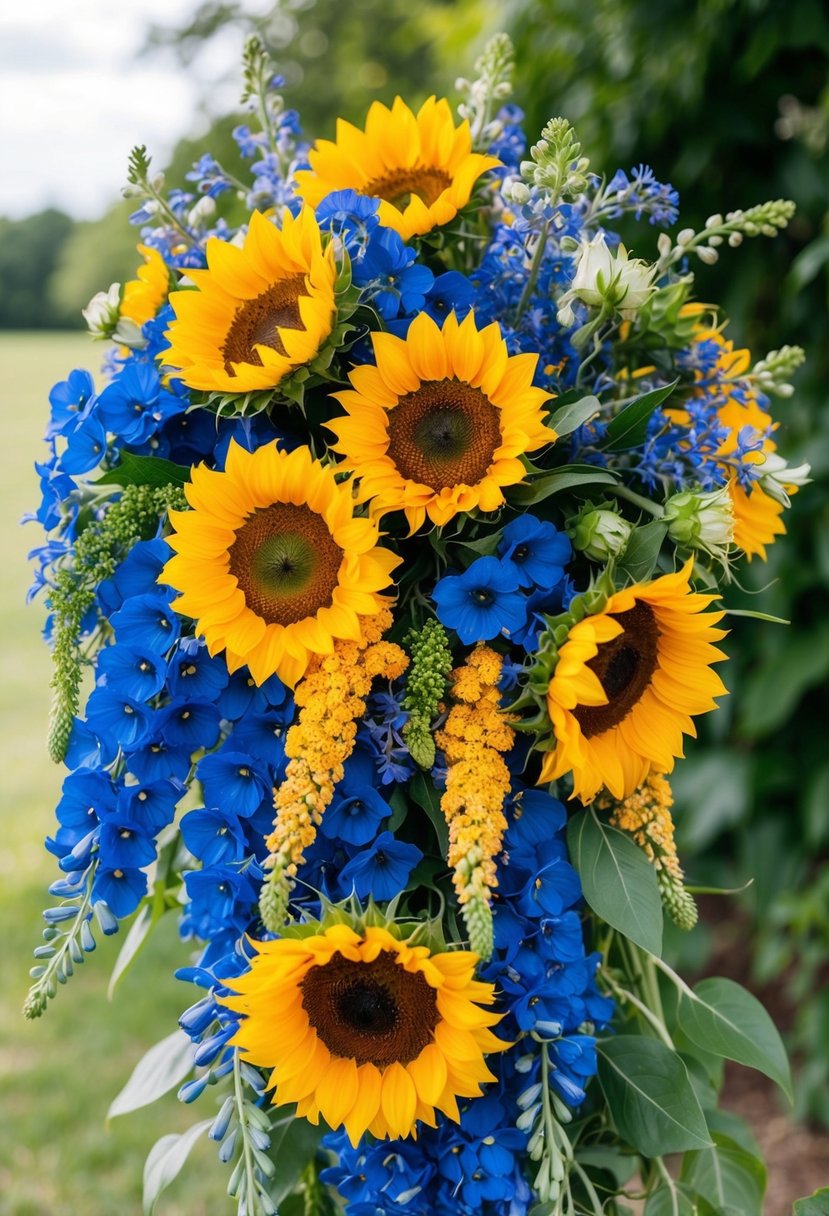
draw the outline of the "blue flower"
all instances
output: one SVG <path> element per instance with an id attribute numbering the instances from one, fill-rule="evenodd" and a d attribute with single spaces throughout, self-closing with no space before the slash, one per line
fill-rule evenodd
<path id="1" fill-rule="evenodd" d="M 232 674 L 227 685 L 218 698 L 218 705 L 223 717 L 233 721 L 240 719 L 249 712 L 264 713 L 270 707 L 278 708 L 286 703 L 289 698 L 288 690 L 276 675 L 271 676 L 263 685 L 257 686 L 248 670 L 244 668 Z"/>
<path id="2" fill-rule="evenodd" d="M 449 313 L 454 312 L 459 320 L 463 319 L 475 302 L 475 290 L 469 279 L 458 271 L 447 271 L 435 278 L 433 284 L 426 294 L 423 309 L 441 326 Z"/>
<path id="3" fill-rule="evenodd" d="M 181 639 L 170 657 L 167 678 L 167 686 L 172 696 L 194 697 L 211 701 L 215 701 L 229 681 L 229 674 L 225 662 L 210 656 L 204 642 L 195 638 L 187 637 Z"/>
<path id="4" fill-rule="evenodd" d="M 515 567 L 489 556 L 477 559 L 463 575 L 447 575 L 436 584 L 433 594 L 439 620 L 448 628 L 454 629 L 462 643 L 467 645 L 492 639 L 502 634 L 509 636 L 522 628 L 526 620 L 526 600 L 518 591 L 519 581 Z"/>
<path id="5" fill-rule="evenodd" d="M 138 542 L 133 545 L 126 557 L 119 565 L 111 578 L 100 583 L 97 590 L 98 601 L 103 611 L 111 617 L 126 601 L 140 595 L 158 593 L 158 576 L 172 552 L 166 541 L 158 537 L 151 540 Z"/>
<path id="6" fill-rule="evenodd" d="M 136 784 L 124 785 L 118 790 L 117 805 L 117 818 L 126 817 L 135 823 L 150 836 L 154 836 L 174 820 L 176 806 L 186 788 L 179 781 L 163 780 L 143 780 Z M 132 767 L 132 756 L 130 762 Z"/>
<path id="7" fill-rule="evenodd" d="M 237 817 L 217 810 L 197 809 L 183 815 L 180 826 L 183 840 L 190 852 L 207 866 L 241 860 L 245 852 L 245 840 L 244 833 Z"/>
<path id="8" fill-rule="evenodd" d="M 236 749 L 266 763 L 272 771 L 281 768 L 285 755 L 286 712 L 280 710 L 272 710 L 267 713 L 259 714 L 247 713 L 235 726 L 230 744 Z"/>
<path id="9" fill-rule="evenodd" d="M 255 812 L 271 790 L 271 780 L 267 770 L 250 756 L 238 751 L 228 750 L 204 757 L 197 766 L 197 775 L 203 786 L 206 806 L 222 809 L 236 816 L 244 818 Z"/>
<path id="10" fill-rule="evenodd" d="M 156 720 L 159 737 L 172 748 L 176 750 L 187 748 L 191 753 L 201 748 L 210 749 L 217 742 L 220 732 L 220 712 L 214 704 L 192 698 L 176 698 L 160 711 Z"/>
<path id="11" fill-rule="evenodd" d="M 67 446 L 57 463 L 64 472 L 74 475 L 85 473 L 93 469 L 99 464 L 107 449 L 106 433 L 102 424 L 92 413 L 79 417 L 73 429 L 67 432 Z"/>
<path id="12" fill-rule="evenodd" d="M 146 873 L 142 870 L 134 868 L 128 869 L 100 867 L 96 873 L 92 890 L 92 903 L 103 901 L 118 919 L 122 919 L 134 911 L 147 891 L 148 882 Z"/>
<path id="13" fill-rule="evenodd" d="M 127 819 L 107 820 L 100 828 L 99 845 L 102 859 L 108 867 L 115 869 L 141 868 L 152 863 L 156 855 L 156 850 L 152 839 L 144 832 L 139 824 Z"/>
<path id="14" fill-rule="evenodd" d="M 62 796 L 56 808 L 56 815 L 61 825 L 86 832 L 97 826 L 100 820 L 115 812 L 117 791 L 108 774 L 94 769 L 80 769 L 66 776 L 62 786 Z"/>
<path id="15" fill-rule="evenodd" d="M 165 655 L 178 638 L 180 630 L 178 617 L 171 610 L 165 597 L 157 594 L 149 594 L 135 597 L 127 601 L 111 620 L 118 641 L 145 648 L 158 655 Z"/>
<path id="16" fill-rule="evenodd" d="M 121 442 L 127 444 L 141 444 L 169 418 L 187 408 L 187 400 L 169 392 L 162 387 L 159 373 L 153 365 L 132 361 L 126 365 L 120 373 L 103 391 L 98 400 L 99 411 L 109 431 L 118 436 Z"/>
<path id="17" fill-rule="evenodd" d="M 526 588 L 535 586 L 549 590 L 557 585 L 563 577 L 565 567 L 572 555 L 571 543 L 566 535 L 558 531 L 553 524 L 528 514 L 514 519 L 503 529 L 497 550 L 504 562 L 515 567 L 520 586 Z"/>
<path id="18" fill-rule="evenodd" d="M 86 718 L 89 727 L 96 736 L 127 749 L 140 745 L 148 735 L 151 721 L 149 711 L 138 701 L 99 685 L 90 695 L 86 709 Z"/>
<path id="19" fill-rule="evenodd" d="M 247 875 L 240 873 L 227 864 L 221 864 L 185 874 L 185 886 L 190 901 L 185 911 L 181 927 L 182 936 L 194 935 L 206 941 L 216 937 L 232 939 L 248 927 L 254 911 L 256 898 L 255 889 Z"/>
<path id="20" fill-rule="evenodd" d="M 320 829 L 323 834 L 334 840 L 341 840 L 352 845 L 363 845 L 374 839 L 381 820 L 392 815 L 392 809 L 374 788 L 375 766 L 372 757 L 362 750 L 356 750 L 346 763 L 344 777 L 336 788 L 333 799 L 322 820 Z"/>
<path id="21" fill-rule="evenodd" d="M 352 268 L 355 283 L 367 289 L 367 298 L 372 301 L 383 318 L 389 320 L 396 317 L 400 311 L 407 313 L 418 311 L 423 308 L 426 294 L 433 285 L 434 277 L 430 269 L 415 262 L 416 252 L 405 245 L 398 233 L 391 229 L 381 228 L 372 236 L 361 259 L 354 261 Z"/>
<path id="22" fill-rule="evenodd" d="M 155 725 L 164 712 L 159 710 L 153 717 L 149 732 L 150 738 L 139 747 L 131 752 L 128 759 L 129 771 L 141 782 L 151 783 L 168 779 L 184 782 L 189 774 L 192 748 L 189 743 L 174 746 L 163 739 L 153 737 Z M 218 716 L 216 716 L 216 728 L 218 734 Z"/>
<path id="23" fill-rule="evenodd" d="M 343 868 L 340 878 L 343 889 L 348 890 L 352 887 L 360 899 L 366 899 L 371 895 L 377 900 L 389 900 L 404 889 L 412 871 L 424 854 L 415 846 L 397 841 L 391 832 L 385 831 L 376 838 L 371 848 L 360 853 Z"/>
<path id="24" fill-rule="evenodd" d="M 76 425 L 78 418 L 95 395 L 93 378 L 88 371 L 76 369 L 71 372 L 66 380 L 56 383 L 48 395 L 51 408 L 50 418 L 46 431 L 46 438 L 62 434 Z"/>
<path id="25" fill-rule="evenodd" d="M 166 669 L 163 660 L 149 651 L 117 643 L 107 646 L 100 652 L 97 661 L 98 683 L 114 693 L 142 702 L 148 701 L 164 688 Z"/>

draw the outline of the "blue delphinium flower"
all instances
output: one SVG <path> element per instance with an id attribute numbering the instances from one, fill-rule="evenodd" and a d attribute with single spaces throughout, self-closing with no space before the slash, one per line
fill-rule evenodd
<path id="1" fill-rule="evenodd" d="M 552 523 L 528 514 L 512 520 L 503 530 L 498 547 L 498 552 L 503 562 L 514 567 L 521 587 L 528 588 L 535 586 L 550 590 L 562 580 L 565 567 L 572 555 L 572 547 L 566 534 L 559 532 Z"/>
<path id="2" fill-rule="evenodd" d="M 79 417 L 83 414 L 88 404 L 95 396 L 94 382 L 90 372 L 80 369 L 74 369 L 65 381 L 57 382 L 49 393 L 50 417 L 46 430 L 46 438 L 59 434 L 64 434 L 75 426 Z"/>
<path id="3" fill-rule="evenodd" d="M 422 858 L 423 854 L 416 846 L 399 841 L 388 831 L 383 831 L 374 841 L 371 847 L 358 854 L 344 868 L 340 876 L 341 885 L 347 891 L 352 885 L 359 899 L 367 899 L 370 895 L 379 900 L 389 900 L 404 889 L 414 868 Z"/>
<path id="4" fill-rule="evenodd" d="M 447 575 L 436 584 L 433 593 L 439 619 L 444 626 L 455 630 L 462 643 L 467 645 L 492 639 L 502 634 L 508 636 L 522 628 L 526 620 L 526 600 L 519 591 L 519 576 L 514 564 L 500 561 L 494 557 L 488 556 L 477 559 L 462 575 Z"/>
<path id="5" fill-rule="evenodd" d="M 360 846 L 367 844 L 374 839 L 381 821 L 392 815 L 392 809 L 373 786 L 377 774 L 373 757 L 358 747 L 346 761 L 343 780 L 337 786 L 331 804 L 327 809 L 320 825 L 320 832 L 334 840 L 341 840 L 350 845 Z"/>
<path id="6" fill-rule="evenodd" d="M 398 233 L 391 229 L 379 228 L 370 238 L 361 258 L 352 264 L 353 282 L 364 288 L 366 298 L 372 302 L 382 317 L 387 320 L 394 318 L 400 313 L 413 313 L 423 308 L 425 297 L 434 282 L 434 275 L 429 269 L 416 261 L 416 251 L 406 246 Z"/>
<path id="7" fill-rule="evenodd" d="M 187 408 L 187 400 L 164 389 L 158 371 L 152 366 L 132 361 L 103 391 L 98 400 L 99 413 L 109 431 L 117 435 L 123 444 L 141 444 L 169 418 Z"/>

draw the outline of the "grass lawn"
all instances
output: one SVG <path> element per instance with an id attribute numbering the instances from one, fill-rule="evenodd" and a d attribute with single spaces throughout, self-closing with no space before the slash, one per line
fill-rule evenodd
<path id="1" fill-rule="evenodd" d="M 134 971 L 127 974 L 109 1004 L 106 995 L 108 977 L 124 933 L 102 942 L 37 1023 L 25 1023 L 20 1011 L 27 988 L 32 949 L 39 941 L 47 885 L 58 875 L 56 862 L 42 847 L 42 838 L 53 830 L 54 808 L 63 773 L 49 761 L 45 746 L 51 659 L 39 633 L 44 609 L 23 603 L 29 579 L 25 553 L 41 540 L 37 525 L 18 526 L 21 515 L 37 503 L 38 487 L 31 463 L 40 456 L 49 387 L 76 366 L 96 370 L 102 351 L 83 334 L 0 333 L 0 463 L 2 551 L 6 565 L 0 589 L 2 620 L 2 673 L 0 677 L 2 825 L 0 837 L 0 918 L 5 946 L 0 957 L 0 1105 L 6 1130 L 0 1138 L 0 1216 L 141 1216 L 141 1173 L 146 1154 L 160 1134 L 181 1130 L 212 1112 L 212 1098 L 206 1094 L 193 1109 L 180 1105 L 173 1094 L 142 1111 L 105 1123 L 107 1107 L 146 1048 L 175 1029 L 178 1014 L 194 997 L 195 990 L 171 978 L 173 969 L 186 959 L 186 948 L 177 940 L 175 923 L 163 924 Z M 158 1216 L 221 1216 L 236 1208 L 224 1195 L 226 1171 L 215 1159 L 214 1146 L 205 1142 L 195 1148 L 182 1175 L 158 1203 Z"/>

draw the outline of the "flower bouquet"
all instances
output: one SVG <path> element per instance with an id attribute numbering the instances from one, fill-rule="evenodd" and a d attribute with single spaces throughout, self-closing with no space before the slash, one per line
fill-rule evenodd
<path id="1" fill-rule="evenodd" d="M 257 121 L 234 132 L 252 174 L 241 182 L 207 153 L 172 191 L 138 147 L 128 169 L 142 262 L 135 280 L 96 296 L 85 313 L 94 336 L 109 340 L 101 381 L 78 369 L 53 388 L 38 519 L 49 538 L 35 553 L 54 661 L 50 756 L 67 767 L 51 850 L 59 864 L 25 1013 L 36 1018 L 104 934 L 131 918 L 113 979 L 131 966 L 162 917 L 176 916 L 183 941 L 180 980 L 198 990 L 169 1036 L 147 1054 L 112 1107 L 122 1114 L 175 1087 L 202 1118 L 152 1148 L 143 1178 L 147 1213 L 201 1135 L 216 1141 L 240 1214 L 621 1213 L 638 1196 L 648 1214 L 761 1213 L 765 1172 L 744 1126 L 716 1108 L 724 1058 L 758 1069 L 790 1090 L 781 1038 L 758 1001 L 730 979 L 707 978 L 692 988 L 662 959 L 663 917 L 690 931 L 698 913 L 676 852 L 669 775 L 698 716 L 717 708 L 730 585 L 739 559 L 762 559 L 807 468 L 791 468 L 777 452 L 769 397 L 786 398 L 802 352 L 787 346 L 758 362 L 732 344 L 717 308 L 697 300 L 693 266 L 785 225 L 794 208 L 779 200 L 670 234 L 679 199 L 646 168 L 597 177 L 566 119 L 554 118 L 526 155 L 520 112 L 510 101 L 512 47 L 503 35 L 488 43 L 455 117 L 447 100 L 371 105 L 363 129 L 338 120 L 335 139 L 306 144 L 260 43 L 246 45 L 244 97 Z M 634 227 L 653 261 L 628 256 L 616 221 Z"/>

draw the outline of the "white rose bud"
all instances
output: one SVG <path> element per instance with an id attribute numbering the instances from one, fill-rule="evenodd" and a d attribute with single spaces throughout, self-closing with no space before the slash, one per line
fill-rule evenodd
<path id="1" fill-rule="evenodd" d="M 599 562 L 605 562 L 622 554 L 627 546 L 634 525 L 609 507 L 593 507 L 588 504 L 568 525 L 568 531 L 574 547 L 590 559 Z"/>
<path id="2" fill-rule="evenodd" d="M 82 310 L 82 314 L 87 323 L 91 335 L 96 338 L 109 338 L 112 334 L 118 321 L 119 315 L 121 287 L 119 283 L 113 283 L 106 292 L 102 291 L 93 296 L 86 308 Z"/>
<path id="3" fill-rule="evenodd" d="M 687 491 L 672 495 L 665 504 L 663 520 L 668 526 L 668 534 L 677 543 L 691 549 L 701 550 L 722 561 L 726 559 L 727 551 L 733 543 L 735 521 L 729 486 L 724 486 L 713 492 Z"/>
<path id="4" fill-rule="evenodd" d="M 603 234 L 599 233 L 589 242 L 582 240 L 579 252 L 576 273 L 569 293 L 591 307 L 609 305 L 611 309 L 619 311 L 624 319 L 633 319 L 652 293 L 656 268 L 639 259 L 630 259 L 624 246 L 620 245 L 615 256 L 608 247 Z"/>

